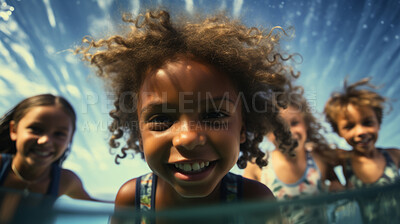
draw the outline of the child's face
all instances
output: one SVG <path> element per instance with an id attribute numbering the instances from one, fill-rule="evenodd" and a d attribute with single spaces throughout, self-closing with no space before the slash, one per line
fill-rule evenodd
<path id="1" fill-rule="evenodd" d="M 370 107 L 356 107 L 350 103 L 346 109 L 345 113 L 341 113 L 338 117 L 337 122 L 339 133 L 339 135 L 345 139 L 349 145 L 353 146 L 353 149 L 363 153 L 375 149 L 375 143 L 377 140 L 380 126 L 375 113 Z"/>
<path id="2" fill-rule="evenodd" d="M 236 163 L 239 155 L 240 146 L 245 140 L 244 126 L 242 122 L 241 104 L 238 100 L 238 95 L 229 78 L 212 67 L 208 65 L 188 59 L 183 59 L 176 62 L 170 62 L 152 74 L 146 77 L 139 93 L 138 116 L 140 124 L 141 142 L 146 160 L 150 168 L 161 178 L 170 184 L 181 196 L 191 198 L 207 196 L 215 189 L 221 180 Z"/>
<path id="3" fill-rule="evenodd" d="M 307 137 L 307 130 L 305 122 L 302 113 L 297 109 L 291 106 L 290 106 L 286 109 L 282 110 L 280 114 L 284 120 L 288 123 L 293 138 L 297 140 L 300 147 L 303 147 L 306 141 Z"/>
<path id="4" fill-rule="evenodd" d="M 23 159 L 27 164 L 34 165 L 47 166 L 59 159 L 66 149 L 71 140 L 73 133 L 72 118 L 59 107 L 55 106 L 38 106 L 30 109 L 17 125 L 13 120 L 10 124 L 10 136 L 13 141 L 16 141 L 16 157 Z"/>

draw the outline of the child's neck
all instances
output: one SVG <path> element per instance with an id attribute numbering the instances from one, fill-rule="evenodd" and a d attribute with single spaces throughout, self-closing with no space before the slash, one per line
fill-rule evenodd
<path id="1" fill-rule="evenodd" d="M 157 181 L 156 198 L 156 210 L 160 210 L 174 208 L 184 207 L 191 206 L 189 207 L 203 206 L 211 204 L 220 202 L 220 185 L 219 183 L 212 193 L 205 197 L 195 198 L 189 198 L 181 196 L 171 185 L 160 178 L 159 177 Z"/>
<path id="2" fill-rule="evenodd" d="M 356 157 L 360 157 L 373 158 L 379 153 L 377 149 L 376 148 L 375 146 L 373 149 L 366 151 L 363 152 L 355 149 L 353 149 L 353 155 Z"/>
<path id="3" fill-rule="evenodd" d="M 26 163 L 22 161 L 18 155 L 15 155 L 12 161 L 13 170 L 14 172 L 18 172 L 18 175 L 20 175 L 27 178 L 24 178 L 29 181 L 34 181 L 40 179 L 41 181 L 44 177 L 48 177 L 52 168 L 49 166 L 33 166 Z"/>
<path id="4" fill-rule="evenodd" d="M 282 152 L 278 150 L 279 153 L 283 155 L 288 160 L 294 163 L 301 161 L 302 162 L 306 160 L 306 152 L 304 147 L 301 147 L 299 146 L 294 149 L 295 156 L 292 156 Z"/>

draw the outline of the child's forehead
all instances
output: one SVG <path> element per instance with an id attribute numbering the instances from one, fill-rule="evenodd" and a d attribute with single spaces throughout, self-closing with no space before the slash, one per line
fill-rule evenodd
<path id="1" fill-rule="evenodd" d="M 303 114 L 301 110 L 300 109 L 290 105 L 288 107 L 284 109 L 280 109 L 280 113 L 282 117 L 287 118 L 303 118 Z"/>
<path id="2" fill-rule="evenodd" d="M 195 94 L 199 93 L 206 94 L 223 94 L 226 92 L 235 93 L 236 89 L 233 84 L 231 78 L 227 75 L 221 72 L 213 66 L 204 62 L 201 62 L 186 58 L 175 61 L 167 62 L 160 68 L 155 70 L 147 75 L 144 80 L 140 89 L 139 94 L 147 93 L 151 92 L 156 93 L 185 93 L 189 94 L 191 93 Z"/>
<path id="3" fill-rule="evenodd" d="M 337 112 L 337 120 L 343 119 L 346 120 L 353 120 L 358 117 L 361 118 L 376 116 L 376 115 L 372 107 L 363 105 L 361 105 L 347 104 L 346 106 L 342 106 Z"/>

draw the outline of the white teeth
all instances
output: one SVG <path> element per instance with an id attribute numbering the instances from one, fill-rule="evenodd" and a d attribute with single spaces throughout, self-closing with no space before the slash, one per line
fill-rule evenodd
<path id="1" fill-rule="evenodd" d="M 183 167 L 184 169 L 182 170 L 187 171 L 191 171 L 192 169 L 191 165 L 187 163 L 183 165 L 185 166 Z"/>
<path id="2" fill-rule="evenodd" d="M 193 163 L 175 163 L 174 166 L 178 169 L 188 172 L 189 171 L 197 171 L 205 167 L 209 166 L 209 162 L 197 162 Z"/>
<path id="3" fill-rule="evenodd" d="M 50 152 L 45 151 L 47 152 L 38 151 L 34 151 L 34 153 L 40 156 L 46 156 L 50 155 Z"/>
<path id="4" fill-rule="evenodd" d="M 193 163 L 192 168 L 193 171 L 199 170 L 200 168 L 200 167 L 199 163 Z"/>

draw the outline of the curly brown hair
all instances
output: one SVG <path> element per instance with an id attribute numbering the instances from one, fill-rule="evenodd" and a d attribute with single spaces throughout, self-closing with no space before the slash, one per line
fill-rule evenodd
<path id="1" fill-rule="evenodd" d="M 378 88 L 370 83 L 371 78 L 364 78 L 350 85 L 347 84 L 347 80 L 345 80 L 344 85 L 344 92 L 336 92 L 332 93 L 331 98 L 327 102 L 325 106 L 324 112 L 328 121 L 331 125 L 334 131 L 339 134 L 337 119 L 339 114 L 346 110 L 347 106 L 351 104 L 357 107 L 371 107 L 375 114 L 380 125 L 382 123 L 383 115 L 384 110 L 387 99 L 375 92 L 367 89 L 359 89 L 357 88 L 368 87 L 374 89 Z"/>
<path id="2" fill-rule="evenodd" d="M 138 117 L 136 112 L 137 98 L 144 77 L 168 62 L 179 59 L 179 55 L 184 55 L 213 66 L 229 76 L 237 90 L 244 95 L 244 101 L 254 103 L 250 108 L 246 103 L 242 103 L 247 139 L 240 147 L 241 155 L 237 163 L 240 168 L 245 168 L 248 160 L 255 159 L 258 166 L 265 166 L 264 153 L 259 149 L 258 145 L 268 131 L 274 131 L 283 151 L 290 151 L 294 148 L 296 143 L 291 140 L 290 132 L 284 126 L 278 116 L 279 107 L 285 107 L 285 102 L 273 100 L 280 93 L 288 90 L 290 81 L 298 76 L 287 62 L 292 59 L 294 55 L 285 56 L 281 53 L 279 40 L 286 32 L 280 27 L 275 27 L 266 31 L 252 27 L 247 27 L 238 20 L 231 19 L 222 12 L 209 17 L 199 16 L 172 21 L 168 12 L 162 11 L 149 11 L 134 18 L 128 15 L 123 15 L 123 20 L 130 25 L 131 31 L 125 35 L 117 35 L 96 41 L 90 37 L 84 37 L 82 41 L 85 46 L 78 47 L 75 52 L 82 55 L 84 60 L 88 61 L 98 69 L 97 74 L 104 79 L 115 94 L 114 109 L 110 112 L 113 122 L 108 129 L 112 132 L 110 143 L 111 148 L 119 148 L 121 137 L 127 136 L 126 146 L 121 147 L 121 155 L 116 155 L 115 161 L 118 165 L 118 159 L 126 157 L 127 151 L 132 149 L 136 152 L 140 152 L 139 139 Z"/>

